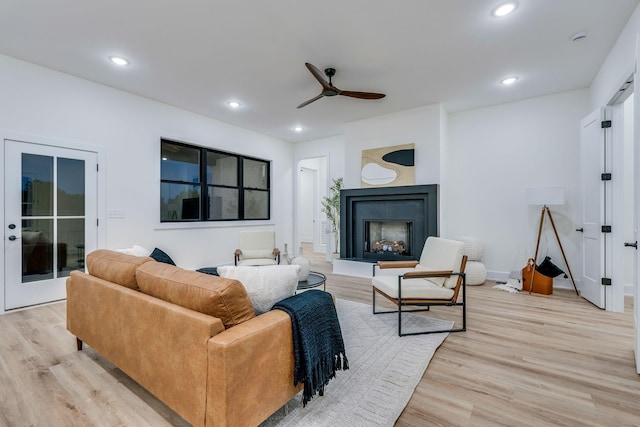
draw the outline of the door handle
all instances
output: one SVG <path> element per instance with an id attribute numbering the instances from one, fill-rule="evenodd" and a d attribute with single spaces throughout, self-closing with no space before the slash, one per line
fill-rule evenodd
<path id="1" fill-rule="evenodd" d="M 577 228 L 576 231 L 580 232 L 584 232 L 584 228 L 582 226 L 581 228 Z"/>
<path id="2" fill-rule="evenodd" d="M 14 241 L 18 239 L 19 238 L 14 235 L 12 235 L 7 238 L 11 241 Z"/>
<path id="3" fill-rule="evenodd" d="M 626 247 L 634 247 L 637 251 L 638 246 L 637 243 L 639 242 L 635 241 L 634 243 L 625 242 L 624 245 Z"/>
<path id="4" fill-rule="evenodd" d="M 12 230 L 16 228 L 15 224 L 10 224 L 9 223 L 8 228 Z"/>

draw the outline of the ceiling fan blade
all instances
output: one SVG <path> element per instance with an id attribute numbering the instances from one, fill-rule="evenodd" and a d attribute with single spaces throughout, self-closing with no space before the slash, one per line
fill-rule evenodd
<path id="1" fill-rule="evenodd" d="M 355 98 L 366 99 L 380 99 L 385 97 L 386 95 L 384 94 L 368 92 L 345 91 L 340 91 L 339 94 Z"/>
<path id="2" fill-rule="evenodd" d="M 311 73 L 318 81 L 323 87 L 326 90 L 332 88 L 329 84 L 325 79 L 322 72 L 316 67 L 313 64 L 309 63 L 305 63 L 306 66 Z"/>
<path id="3" fill-rule="evenodd" d="M 298 110 L 299 109 L 321 98 L 325 96 L 322 92 L 321 94 L 313 98 L 308 100 L 297 106 Z"/>

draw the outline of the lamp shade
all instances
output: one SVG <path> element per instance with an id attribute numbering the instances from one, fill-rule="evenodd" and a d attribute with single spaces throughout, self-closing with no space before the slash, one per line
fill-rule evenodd
<path id="1" fill-rule="evenodd" d="M 565 204 L 565 187 L 539 187 L 537 188 L 527 188 L 527 201 L 529 205 L 561 205 Z"/>

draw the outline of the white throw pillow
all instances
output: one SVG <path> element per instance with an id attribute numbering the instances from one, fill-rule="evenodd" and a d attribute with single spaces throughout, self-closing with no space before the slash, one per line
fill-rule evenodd
<path id="1" fill-rule="evenodd" d="M 294 295 L 298 284 L 298 278 L 300 266 L 296 265 L 274 265 L 272 266 L 223 266 L 217 267 L 217 271 L 220 276 L 224 278 L 235 279 L 241 282 L 245 287 L 254 307 L 257 316 L 270 310 L 274 304 L 284 299 Z"/>
<path id="2" fill-rule="evenodd" d="M 116 252 L 142 257 L 146 257 L 150 255 L 151 251 L 143 247 L 136 245 L 135 245 L 131 248 L 121 249 L 117 249 Z"/>

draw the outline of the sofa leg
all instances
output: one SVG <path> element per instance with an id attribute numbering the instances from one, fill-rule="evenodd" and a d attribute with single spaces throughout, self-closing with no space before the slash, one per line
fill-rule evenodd
<path id="1" fill-rule="evenodd" d="M 83 347 L 83 341 L 78 338 L 76 338 L 77 350 L 78 351 L 82 351 Z"/>

